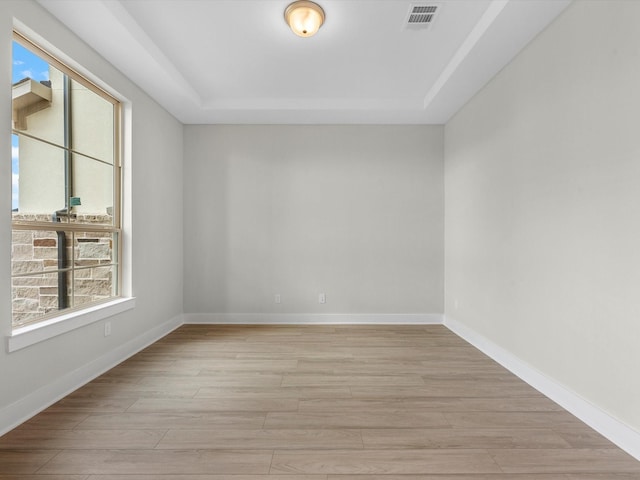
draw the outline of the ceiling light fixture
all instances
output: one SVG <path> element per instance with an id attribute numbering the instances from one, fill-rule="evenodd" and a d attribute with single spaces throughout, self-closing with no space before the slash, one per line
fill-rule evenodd
<path id="1" fill-rule="evenodd" d="M 284 13 L 285 20 L 295 34 L 302 37 L 309 37 L 314 35 L 319 29 L 324 22 L 325 18 L 324 10 L 317 4 L 311 1 L 299 0 L 290 4 L 286 9 Z"/>

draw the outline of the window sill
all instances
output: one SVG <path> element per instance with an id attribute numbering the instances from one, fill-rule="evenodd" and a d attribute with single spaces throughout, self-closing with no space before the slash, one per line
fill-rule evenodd
<path id="1" fill-rule="evenodd" d="M 7 339 L 7 352 L 13 352 L 54 337 L 96 322 L 134 308 L 135 306 L 135 297 L 128 298 L 120 298 L 104 303 L 92 306 L 82 310 L 68 313 L 49 320 L 26 326 L 15 329 Z"/>

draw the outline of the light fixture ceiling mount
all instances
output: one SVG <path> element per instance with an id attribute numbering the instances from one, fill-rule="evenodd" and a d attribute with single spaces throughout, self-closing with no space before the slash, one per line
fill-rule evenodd
<path id="1" fill-rule="evenodd" d="M 324 10 L 317 4 L 311 1 L 303 0 L 299 0 L 290 4 L 286 9 L 284 13 L 285 20 L 295 34 L 302 37 L 309 37 L 314 35 L 319 29 L 324 22 L 325 18 Z"/>

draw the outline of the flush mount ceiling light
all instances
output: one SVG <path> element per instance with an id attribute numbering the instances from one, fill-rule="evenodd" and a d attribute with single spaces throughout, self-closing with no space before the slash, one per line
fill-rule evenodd
<path id="1" fill-rule="evenodd" d="M 324 11 L 319 5 L 310 1 L 300 0 L 292 3 L 287 7 L 284 13 L 285 20 L 295 34 L 302 37 L 309 37 L 315 34 L 323 23 L 325 19 Z"/>

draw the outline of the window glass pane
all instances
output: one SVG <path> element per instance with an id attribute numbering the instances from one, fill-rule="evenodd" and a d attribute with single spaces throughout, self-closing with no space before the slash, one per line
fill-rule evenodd
<path id="1" fill-rule="evenodd" d="M 67 232 L 48 230 L 14 230 L 12 245 L 12 323 L 14 327 L 38 320 L 57 311 L 107 299 L 117 295 L 117 233 L 109 232 Z"/>
<path id="2" fill-rule="evenodd" d="M 74 265 L 76 268 L 100 265 L 108 265 L 114 262 L 114 248 L 113 233 L 109 232 L 76 232 L 74 238 Z"/>
<path id="3" fill-rule="evenodd" d="M 12 230 L 13 239 L 11 261 L 12 275 L 24 275 L 68 268 L 71 266 L 72 256 L 73 234 L 46 230 Z"/>
<path id="4" fill-rule="evenodd" d="M 16 42 L 13 42 L 12 114 L 13 126 L 15 130 L 53 143 L 63 147 L 65 143 L 65 134 L 64 123 L 65 111 L 64 104 L 65 76 L 61 71 L 50 65 L 44 60 Z"/>
<path id="5" fill-rule="evenodd" d="M 12 42 L 12 55 L 13 59 L 12 66 L 12 83 L 14 84 L 27 77 L 32 78 L 37 81 L 44 81 L 49 80 L 49 66 L 46 61 L 17 42 Z"/>
<path id="6" fill-rule="evenodd" d="M 55 272 L 29 276 L 12 278 L 12 327 L 16 328 L 40 319 L 45 315 L 69 308 L 69 290 L 60 304 L 59 285 L 68 287 L 71 283 L 71 272 Z"/>
<path id="7" fill-rule="evenodd" d="M 74 306 L 77 306 L 110 298 L 115 294 L 114 274 L 116 266 L 104 266 L 100 267 L 74 269 L 74 285 L 73 292 Z"/>
<path id="8" fill-rule="evenodd" d="M 12 211 L 18 211 L 19 205 L 19 138 L 16 134 L 12 134 L 12 166 L 11 170 L 12 174 Z"/>
<path id="9" fill-rule="evenodd" d="M 79 153 L 113 164 L 114 132 L 114 105 L 76 81 L 71 80 L 71 109 L 72 149 Z"/>
<path id="10" fill-rule="evenodd" d="M 71 211 L 77 215 L 71 217 L 70 221 L 78 223 L 113 225 L 114 187 L 114 169 L 112 165 L 100 162 L 74 153 L 71 169 L 73 181 L 72 196 L 76 198 L 72 204 L 80 204 L 73 207 Z"/>
<path id="11" fill-rule="evenodd" d="M 65 208 L 65 150 L 27 137 L 17 135 L 16 148 L 17 157 L 15 162 L 19 169 L 19 178 L 17 179 L 19 191 L 19 204 L 17 210 L 13 212 L 13 220 L 30 221 L 51 221 L 53 214 L 57 211 Z M 60 221 L 66 222 L 66 218 L 59 217 Z"/>

